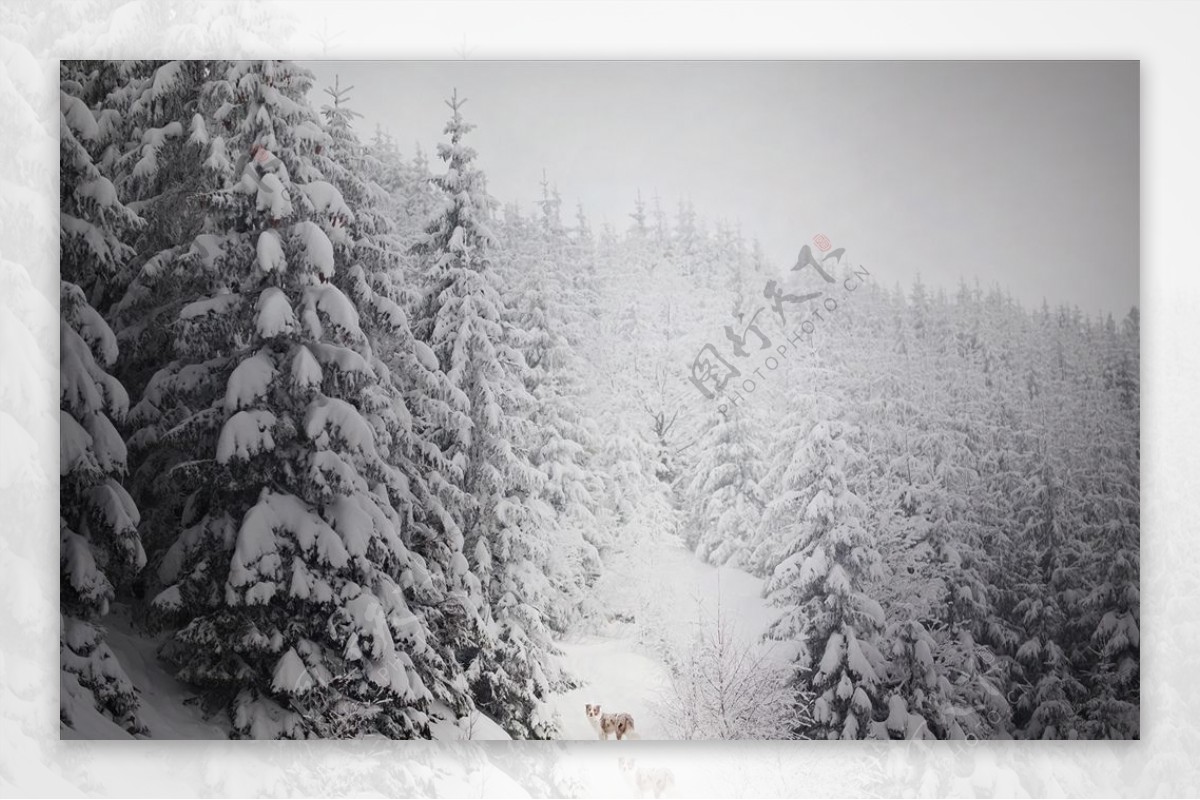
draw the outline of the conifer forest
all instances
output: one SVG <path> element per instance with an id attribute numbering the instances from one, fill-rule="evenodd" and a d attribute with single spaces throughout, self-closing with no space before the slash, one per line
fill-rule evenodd
<path id="1" fill-rule="evenodd" d="M 60 71 L 60 733 L 64 738 L 429 739 L 598 739 L 585 703 L 628 716 L 642 739 L 1139 739 L 1140 725 L 1139 307 L 1098 312 L 1062 299 L 1019 301 L 1002 282 L 896 280 L 885 261 L 864 262 L 854 245 L 801 227 L 786 261 L 760 244 L 751 208 L 739 221 L 711 217 L 689 200 L 630 184 L 624 217 L 604 217 L 562 197 L 553 172 L 528 174 L 532 205 L 492 195 L 483 165 L 506 157 L 477 147 L 473 97 L 447 84 L 437 149 L 427 152 L 365 123 L 347 82 L 325 86 L 302 64 L 270 61 L 62 61 Z"/>

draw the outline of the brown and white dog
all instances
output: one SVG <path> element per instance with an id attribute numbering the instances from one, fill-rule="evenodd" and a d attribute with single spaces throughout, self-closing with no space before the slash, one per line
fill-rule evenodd
<path id="1" fill-rule="evenodd" d="M 627 713 L 618 713 L 612 714 L 602 713 L 600 704 L 585 704 L 587 717 L 601 739 L 607 740 L 612 733 L 619 740 L 627 738 L 638 738 L 634 729 L 634 721 L 631 715 Z"/>

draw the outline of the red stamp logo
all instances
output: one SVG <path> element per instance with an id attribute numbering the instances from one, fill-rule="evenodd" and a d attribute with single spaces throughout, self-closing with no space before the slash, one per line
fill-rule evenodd
<path id="1" fill-rule="evenodd" d="M 812 238 L 815 245 L 821 252 L 825 252 L 829 250 L 831 246 L 831 242 L 829 238 L 823 234 L 818 234 Z"/>

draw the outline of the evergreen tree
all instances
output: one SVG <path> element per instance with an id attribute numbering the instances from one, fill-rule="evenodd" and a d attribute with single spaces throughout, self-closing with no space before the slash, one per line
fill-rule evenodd
<path id="1" fill-rule="evenodd" d="M 750 560 L 749 547 L 760 523 L 765 501 L 758 483 L 762 473 L 759 444 L 754 434 L 753 423 L 747 420 L 744 412 L 733 410 L 727 413 L 713 413 L 706 421 L 706 430 L 698 442 L 699 456 L 691 471 L 693 476 L 687 490 L 691 519 L 686 540 L 699 556 L 713 564 L 742 567 Z"/>
<path id="2" fill-rule="evenodd" d="M 639 238 L 645 238 L 649 232 L 645 205 L 639 189 L 636 196 L 634 210 L 629 216 L 633 221 L 633 225 L 630 231 L 630 235 Z"/>
<path id="3" fill-rule="evenodd" d="M 201 285 L 207 292 L 180 307 L 172 360 L 154 374 L 132 415 L 140 430 L 133 438 L 160 475 L 153 483 L 158 497 L 174 497 L 175 523 L 157 534 L 167 543 L 157 573 L 164 586 L 152 603 L 160 617 L 176 628 L 166 652 L 182 679 L 202 688 L 211 706 L 228 710 L 236 735 L 258 738 L 355 736 L 373 731 L 398 738 L 428 735 L 429 690 L 417 664 L 434 665 L 425 618 L 412 607 L 438 602 L 436 585 L 423 558 L 412 547 L 412 478 L 390 462 L 389 444 L 404 434 L 397 389 L 383 380 L 351 288 L 359 274 L 347 264 L 356 213 L 321 171 L 322 150 L 333 141 L 305 100 L 311 77 L 286 61 L 211 64 L 201 94 L 205 127 L 224 131 L 219 141 L 209 138 L 207 166 L 219 188 L 206 195 L 200 233 L 189 243 L 153 255 L 154 272 L 189 294 Z"/>
<path id="4" fill-rule="evenodd" d="M 140 732 L 137 692 L 104 639 L 104 628 L 97 622 L 108 613 L 112 602 L 147 563 L 138 530 L 140 511 L 122 484 L 127 472 L 127 449 L 118 428 L 129 408 L 128 393 L 109 372 L 119 354 L 116 336 L 98 312 L 88 302 L 84 287 L 93 289 L 120 271 L 133 252 L 126 242 L 142 221 L 118 200 L 113 183 L 99 172 L 88 149 L 103 145 L 104 138 L 95 116 L 80 97 L 81 86 L 65 64 L 60 92 L 61 267 L 60 450 L 60 646 L 61 668 L 60 720 L 66 727 L 76 727 L 91 708 L 133 733 Z"/>
<path id="5" fill-rule="evenodd" d="M 418 289 L 404 290 L 402 261 L 405 236 L 381 213 L 387 190 L 372 181 L 370 157 L 350 126 L 358 114 L 349 107 L 349 88 L 336 84 L 325 92 L 334 100 L 322 112 L 332 140 L 317 163 L 341 193 L 357 202 L 353 216 L 339 218 L 341 237 L 336 246 L 351 265 L 346 288 L 362 310 L 360 323 L 375 345 L 372 368 L 390 392 L 391 402 L 377 411 L 388 423 L 379 432 L 381 453 L 407 477 L 411 494 L 398 509 L 412 528 L 411 546 L 427 562 L 432 586 L 418 610 L 430 629 L 430 646 L 423 674 L 429 676 L 431 692 L 458 714 L 469 714 L 471 705 L 465 678 L 450 644 L 478 625 L 476 603 L 465 599 L 479 596 L 479 584 L 464 569 L 463 534 L 450 510 L 463 501 L 453 478 L 455 470 L 435 441 L 441 425 L 453 418 L 453 411 L 440 399 L 450 393 L 449 381 L 429 347 L 413 336 L 404 304 Z"/>
<path id="6" fill-rule="evenodd" d="M 884 610 L 870 595 L 870 586 L 880 575 L 879 557 L 863 524 L 866 505 L 848 489 L 848 473 L 862 460 L 853 443 L 854 429 L 838 419 L 820 419 L 811 425 L 789 471 L 789 490 L 768 507 L 766 525 L 788 529 L 792 545 L 768 582 L 768 591 L 784 612 L 771 628 L 771 637 L 795 643 L 798 649 L 796 684 L 800 701 L 810 712 L 812 723 L 799 732 L 821 738 L 888 738 L 888 727 L 874 718 L 882 703 L 887 664 L 877 645 L 885 623 Z"/>
<path id="7" fill-rule="evenodd" d="M 461 485 L 466 501 L 458 511 L 468 565 L 483 587 L 485 625 L 473 639 L 457 643 L 478 706 L 520 738 L 548 738 L 556 724 L 541 715 L 541 702 L 564 682 L 544 614 L 556 598 L 547 567 L 557 543 L 548 536 L 553 512 L 540 497 L 545 477 L 524 453 L 536 436 L 528 419 L 535 403 L 527 388 L 527 364 L 514 343 L 513 315 L 504 302 L 493 259 L 492 202 L 486 191 L 483 174 L 473 165 L 475 153 L 462 139 L 473 127 L 463 119 L 457 92 L 448 104 L 453 114 L 444 131 L 450 139 L 437 149 L 448 170 L 435 179 L 446 200 L 443 210 L 429 224 L 417 251 L 428 280 L 416 327 L 449 378 L 453 394 L 445 398 L 456 414 L 442 429 L 439 441 L 448 458 L 461 470 Z"/>

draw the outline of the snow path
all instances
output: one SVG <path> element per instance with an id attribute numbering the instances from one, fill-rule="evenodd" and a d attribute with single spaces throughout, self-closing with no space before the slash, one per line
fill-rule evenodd
<path id="1" fill-rule="evenodd" d="M 652 713 L 652 705 L 666 684 L 667 670 L 663 663 L 636 651 L 636 644 L 626 639 L 588 637 L 577 642 L 563 643 L 562 648 L 571 673 L 583 683 L 582 687 L 555 697 L 553 705 L 561 717 L 561 739 L 581 740 L 596 739 L 598 735 L 585 716 L 585 703 L 599 703 L 605 712 L 623 711 L 633 715 L 638 735 L 644 739 L 664 738 Z"/>
<path id="2" fill-rule="evenodd" d="M 726 622 L 733 625 L 739 638 L 758 641 L 777 613 L 761 595 L 763 580 L 736 568 L 714 567 L 701 561 L 673 535 L 631 556 L 625 564 L 617 563 L 609 567 L 618 577 L 604 589 L 613 597 L 612 611 L 627 622 L 613 622 L 596 634 L 572 638 L 560 643 L 568 669 L 583 685 L 579 688 L 554 697 L 549 706 L 559 713 L 562 739 L 597 739 L 597 734 L 585 717 L 585 703 L 599 703 L 605 712 L 627 712 L 634 716 L 637 733 L 643 739 L 667 739 L 653 708 L 664 699 L 669 677 L 666 654 L 684 652 L 700 626 L 712 626 L 719 609 Z"/>

